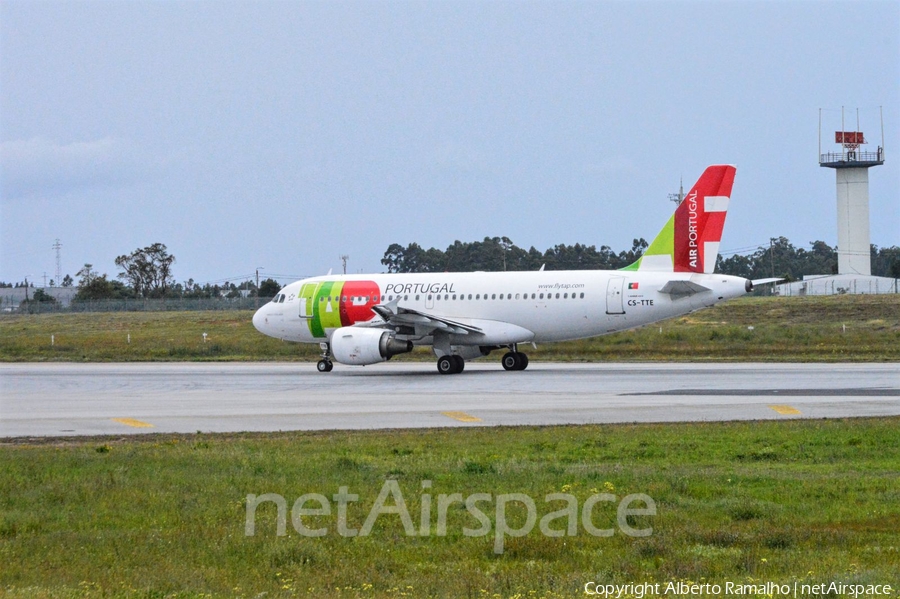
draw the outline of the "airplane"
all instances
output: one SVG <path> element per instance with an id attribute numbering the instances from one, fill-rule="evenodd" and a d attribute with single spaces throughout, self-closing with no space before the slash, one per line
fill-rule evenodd
<path id="1" fill-rule="evenodd" d="M 754 285 L 778 279 L 753 280 L 713 273 L 736 170 L 732 165 L 714 165 L 707 168 L 642 256 L 634 263 L 619 270 L 540 271 L 331 275 L 309 278 L 290 283 L 253 315 L 253 326 L 263 334 L 288 341 L 319 344 L 323 352 L 316 369 L 330 373 L 335 362 L 347 365 L 371 365 L 411 351 L 416 346 L 432 346 L 440 374 L 462 373 L 466 362 L 505 348 L 501 363 L 506 371 L 525 371 L 530 359 L 518 346 L 600 336 L 686 314 L 750 292 Z"/>

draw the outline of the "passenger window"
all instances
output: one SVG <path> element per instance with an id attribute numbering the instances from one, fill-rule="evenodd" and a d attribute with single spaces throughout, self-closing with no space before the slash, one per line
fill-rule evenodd
<path id="1" fill-rule="evenodd" d="M 558 293 L 556 293 L 556 299 L 559 299 L 560 298 L 560 294 Z"/>
<path id="2" fill-rule="evenodd" d="M 564 299 L 568 299 L 568 293 L 565 293 L 564 295 Z"/>
<path id="3" fill-rule="evenodd" d="M 580 298 L 584 299 L 582 298 L 584 298 L 584 294 L 583 292 L 580 294 Z"/>

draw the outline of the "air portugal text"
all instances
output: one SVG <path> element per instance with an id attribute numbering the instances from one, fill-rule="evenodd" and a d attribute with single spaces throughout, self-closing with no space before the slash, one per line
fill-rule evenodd
<path id="1" fill-rule="evenodd" d="M 389 283 L 385 288 L 385 294 L 399 294 L 399 295 L 416 293 L 423 294 L 456 293 L 453 283 L 448 283 L 432 282 L 430 283 Z"/>

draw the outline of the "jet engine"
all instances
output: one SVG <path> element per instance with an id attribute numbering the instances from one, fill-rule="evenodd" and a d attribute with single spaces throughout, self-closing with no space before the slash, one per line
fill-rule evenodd
<path id="1" fill-rule="evenodd" d="M 414 344 L 410 341 L 403 341 L 396 339 L 394 332 L 375 328 L 343 327 L 334 331 L 331 340 L 331 353 L 335 361 L 345 364 L 354 365 L 367 365 L 385 361 L 396 355 L 412 351 Z"/>

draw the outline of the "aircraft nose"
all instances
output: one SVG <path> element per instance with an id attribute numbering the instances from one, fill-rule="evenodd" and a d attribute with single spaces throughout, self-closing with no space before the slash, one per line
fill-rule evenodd
<path id="1" fill-rule="evenodd" d="M 265 334 L 266 317 L 265 313 L 266 307 L 264 306 L 257 310 L 254 315 L 252 319 L 253 326 L 261 333 Z"/>

